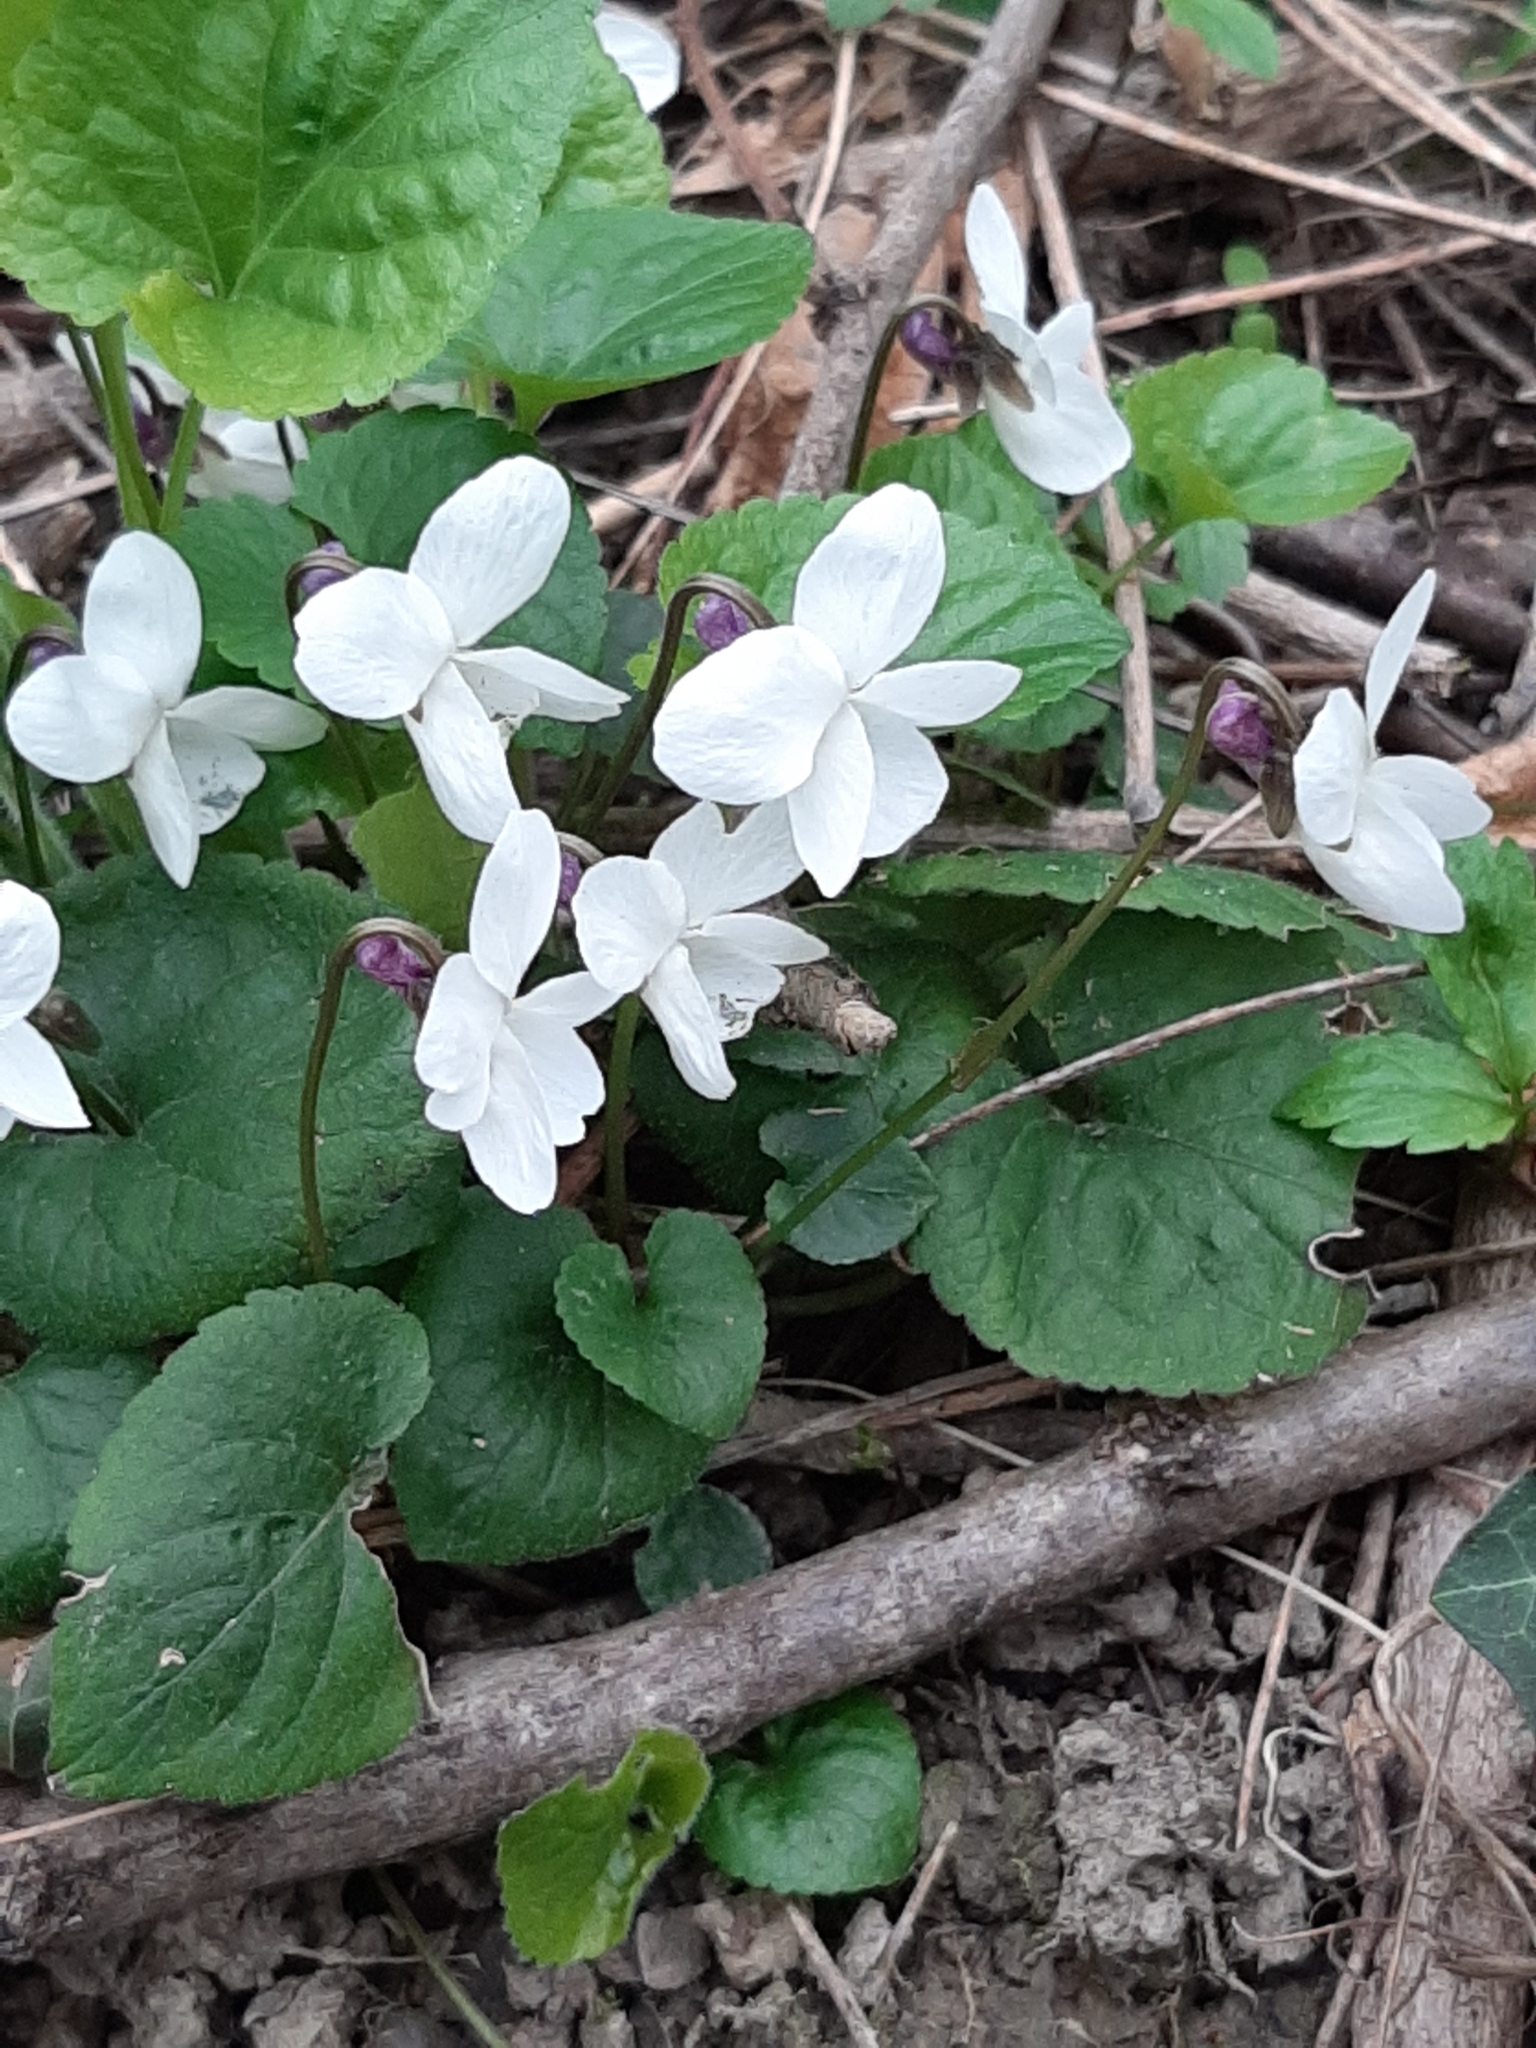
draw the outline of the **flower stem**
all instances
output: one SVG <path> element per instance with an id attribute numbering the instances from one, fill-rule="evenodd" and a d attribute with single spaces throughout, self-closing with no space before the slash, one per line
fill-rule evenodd
<path id="1" fill-rule="evenodd" d="M 385 935 L 400 938 L 421 956 L 436 973 L 446 957 L 437 939 L 418 925 L 405 920 L 385 917 L 361 921 L 345 935 L 330 955 L 326 970 L 301 1092 L 298 1122 L 300 1185 L 310 1277 L 317 1282 L 329 1279 L 329 1250 L 320 1198 L 318 1166 L 318 1104 L 326 1059 L 339 1016 L 346 974 L 358 946 L 370 936 Z"/>
<path id="2" fill-rule="evenodd" d="M 134 423 L 127 364 L 124 319 L 117 316 L 89 330 L 96 349 L 107 430 L 117 472 L 120 501 L 125 526 L 156 532 L 160 526 L 161 508 L 140 449 Z"/>
<path id="3" fill-rule="evenodd" d="M 605 1197 L 610 1240 L 622 1246 L 628 1231 L 629 1219 L 626 1177 L 626 1148 L 625 1117 L 629 1094 L 631 1058 L 641 1007 L 638 993 L 626 995 L 617 1008 L 607 1076 L 604 1135 L 605 1155 Z"/>
<path id="4" fill-rule="evenodd" d="M 685 627 L 688 605 L 695 597 L 713 594 L 724 595 L 743 610 L 758 629 L 774 625 L 773 617 L 755 596 L 732 578 L 703 572 L 680 584 L 667 605 L 655 666 L 639 714 L 574 829 L 582 837 L 592 838 L 639 756 L 653 728 L 673 678 L 673 673 Z"/>
<path id="5" fill-rule="evenodd" d="M 179 522 L 183 511 L 187 487 L 197 450 L 205 408 L 200 400 L 189 397 L 180 420 L 167 474 L 159 529 L 162 534 L 169 534 Z"/>
<path id="6" fill-rule="evenodd" d="M 476 2037 L 489 2048 L 510 2048 L 507 2040 L 470 1996 L 433 1948 L 425 1931 L 384 1869 L 376 1866 L 371 1875 L 402 1935 L 416 1952 L 447 1998 Z"/>
<path id="7" fill-rule="evenodd" d="M 974 1033 L 953 1062 L 949 1073 L 903 1108 L 863 1145 L 833 1169 L 778 1221 L 752 1234 L 748 1241 L 758 1258 L 788 1239 L 827 1200 L 950 1095 L 964 1092 L 993 1063 L 1017 1026 L 1032 1013 L 1141 877 L 1163 842 L 1198 773 L 1206 725 L 1223 672 L 1218 663 L 1205 677 L 1182 760 L 1161 810 L 1110 885 L 993 1021 Z"/>
<path id="8" fill-rule="evenodd" d="M 14 805 L 20 827 L 27 862 L 29 884 L 36 889 L 44 887 L 49 879 L 43 853 L 28 766 L 7 729 L 6 738 L 14 785 Z M 20 677 L 27 650 L 27 641 L 25 635 L 14 650 L 5 679 L 5 689 L 0 695 L 0 714 Z"/>
<path id="9" fill-rule="evenodd" d="M 863 467 L 880 387 L 888 360 L 904 322 L 912 312 L 928 309 L 943 311 L 968 335 L 973 331 L 972 324 L 953 300 L 941 294 L 922 294 L 908 301 L 893 315 L 883 331 L 874 353 L 866 378 L 854 430 L 845 478 L 845 489 L 855 490 Z"/>

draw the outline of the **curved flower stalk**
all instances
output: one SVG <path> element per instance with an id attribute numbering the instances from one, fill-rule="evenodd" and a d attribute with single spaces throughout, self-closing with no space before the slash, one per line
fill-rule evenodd
<path id="1" fill-rule="evenodd" d="M 1446 873 L 1442 844 L 1480 833 L 1494 815 L 1463 774 L 1448 763 L 1418 755 L 1383 757 L 1376 752 L 1375 735 L 1427 616 L 1436 584 L 1430 570 L 1409 591 L 1383 630 L 1366 667 L 1364 712 L 1346 689 L 1332 690 L 1296 752 L 1293 766 L 1297 823 L 1295 838 L 1318 873 L 1345 900 L 1371 918 L 1425 934 L 1445 934 L 1461 930 L 1466 915 L 1460 894 Z"/>
<path id="2" fill-rule="evenodd" d="M 1096 490 L 1132 458 L 1133 440 L 1107 395 L 1080 367 L 1093 339 L 1093 308 L 1086 300 L 1067 305 L 1036 333 L 1027 325 L 1027 287 L 1024 254 L 1003 201 L 991 184 L 982 184 L 972 193 L 965 220 L 966 252 L 979 288 L 985 328 L 1000 346 L 1000 359 L 982 365 L 983 399 L 1005 452 L 1021 474 L 1046 490 L 1074 496 Z"/>
<path id="3" fill-rule="evenodd" d="M 581 1139 L 587 1115 L 601 1107 L 605 1091 L 601 1070 L 576 1030 L 611 1006 L 614 994 L 585 972 L 548 980 L 520 996 L 519 986 L 550 929 L 561 880 L 561 850 L 551 821 L 540 811 L 510 813 L 480 873 L 469 917 L 469 952 L 451 956 L 437 974 L 416 1048 L 416 1073 L 430 1091 L 424 1113 L 434 1127 L 459 1134 L 482 1181 L 509 1208 L 532 1215 L 552 1203 L 557 1189 L 557 1148 Z"/>
<path id="4" fill-rule="evenodd" d="M 1019 668 L 995 661 L 951 660 L 890 666 L 916 640 L 938 601 L 947 566 L 942 521 L 931 498 L 893 482 L 853 507 L 810 555 L 797 580 L 791 624 L 746 633 L 677 679 L 655 722 L 654 749 L 657 764 L 684 792 L 741 806 L 784 800 L 795 852 L 827 897 L 838 894 L 863 858 L 891 853 L 934 819 L 946 795 L 946 769 L 925 733 L 967 724 L 999 706 L 1021 680 Z"/>
<path id="5" fill-rule="evenodd" d="M 605 4 L 599 8 L 594 26 L 599 43 L 633 87 L 643 112 L 650 116 L 677 94 L 681 73 L 681 58 L 676 40 L 656 22 L 625 7 Z"/>
<path id="6" fill-rule="evenodd" d="M 578 942 L 585 965 L 616 996 L 637 991 L 662 1031 L 680 1074 L 691 1088 L 709 1099 L 726 1099 L 736 1086 L 721 1046 L 749 1032 L 758 1009 L 775 998 L 783 985 L 782 967 L 823 958 L 826 944 L 786 920 L 745 909 L 778 893 L 802 872 L 783 806 L 760 807 L 730 834 L 716 805 L 703 802 L 684 814 L 659 836 L 648 859 L 620 856 L 601 861 L 584 875 L 572 903 Z"/>
<path id="7" fill-rule="evenodd" d="M 187 696 L 202 647 L 202 606 L 193 574 L 171 546 L 151 534 L 132 531 L 113 540 L 91 578 L 82 611 L 83 653 L 58 655 L 20 679 L 6 707 L 6 728 L 17 750 L 39 770 L 62 781 L 88 785 L 126 774 L 154 851 L 176 886 L 187 887 L 195 869 L 200 839 L 229 822 L 266 773 L 258 750 L 291 751 L 314 745 L 326 732 L 321 714 L 273 691 L 229 685 Z"/>
<path id="8" fill-rule="evenodd" d="M 87 1129 L 90 1123 L 55 1049 L 27 1018 L 49 993 L 60 959 L 60 933 L 55 914 L 44 898 L 12 880 L 0 881 L 0 1138 L 7 1136 L 17 1121 L 48 1129 Z"/>
<path id="9" fill-rule="evenodd" d="M 536 711 L 573 723 L 616 716 L 626 701 L 624 694 L 553 658 L 523 647 L 482 647 L 485 636 L 524 607 L 545 584 L 563 544 L 571 516 L 569 489 L 554 466 L 527 455 L 498 461 L 454 492 L 428 518 L 405 572 L 372 566 L 308 599 L 294 618 L 297 673 L 317 700 L 342 716 L 366 720 L 400 717 L 415 746 L 433 795 L 451 824 L 472 839 L 493 843 L 517 804 L 505 755 L 506 733 Z"/>

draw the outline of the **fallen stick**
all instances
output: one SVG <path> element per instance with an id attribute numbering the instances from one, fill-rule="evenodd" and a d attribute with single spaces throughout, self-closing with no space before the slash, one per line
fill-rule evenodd
<path id="1" fill-rule="evenodd" d="M 1016 1613 L 1053 1607 L 1311 1505 L 1314 1501 L 1455 1458 L 1512 1430 L 1536 1427 L 1536 1289 L 1358 1339 L 1312 1380 L 1214 1405 L 1150 1403 L 1077 1452 L 765 1578 L 607 1633 L 544 1647 L 450 1658 L 433 1674 L 437 1716 L 392 1756 L 349 1779 L 262 1806 L 231 1810 L 167 1800 L 85 1810 L 49 1797 L 0 1802 L 0 1960 L 19 1959 L 67 1936 L 104 1932 L 211 1898 L 399 1857 L 425 1845 L 479 1833 L 576 1772 L 606 1773 L 641 1727 L 675 1726 L 716 1750 L 781 1712 L 908 1667 Z"/>

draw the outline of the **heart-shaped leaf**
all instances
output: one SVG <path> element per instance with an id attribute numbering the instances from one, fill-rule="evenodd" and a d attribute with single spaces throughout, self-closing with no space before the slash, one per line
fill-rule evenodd
<path id="1" fill-rule="evenodd" d="M 1536 1474 L 1528 1473 L 1512 1485 L 1462 1541 L 1443 1568 L 1432 1595 L 1434 1608 L 1508 1680 L 1528 1724 L 1536 1730 L 1536 1527 Z"/>
<path id="2" fill-rule="evenodd" d="M 751 1510 L 735 1497 L 716 1488 L 699 1485 L 682 1494 L 655 1518 L 647 1541 L 636 1554 L 634 1565 L 636 1588 L 653 1613 L 706 1591 L 746 1582 L 771 1570 L 772 1550 L 766 1531 Z"/>

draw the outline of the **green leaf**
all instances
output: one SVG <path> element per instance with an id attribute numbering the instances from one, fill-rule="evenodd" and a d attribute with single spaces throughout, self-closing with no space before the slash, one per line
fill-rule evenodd
<path id="1" fill-rule="evenodd" d="M 593 36 L 588 56 L 585 89 L 566 133 L 558 173 L 544 201 L 544 216 L 559 209 L 573 210 L 606 207 L 667 207 L 672 186 L 658 127 L 642 112 L 633 87 Z"/>
<path id="2" fill-rule="evenodd" d="M 332 1247 L 332 1277 L 356 1285 L 365 1284 L 378 1270 L 436 1243 L 457 1222 L 464 1171 L 464 1160 L 456 1147 L 435 1160 L 427 1173 L 399 1195 L 381 1214 Z"/>
<path id="3" fill-rule="evenodd" d="M 787 1240 L 802 1255 L 829 1265 L 852 1264 L 882 1256 L 906 1240 L 938 1196 L 933 1178 L 924 1163 L 904 1139 L 890 1145 L 817 1209 Z M 884 1120 L 868 1096 L 849 1105 L 783 1113 L 767 1118 L 761 1130 L 761 1146 L 785 1168 L 788 1177 L 768 1190 L 765 1212 L 770 1223 L 778 1223 L 813 1186 L 879 1130 Z"/>
<path id="4" fill-rule="evenodd" d="M 52 600 L 18 588 L 8 571 L 0 567 L 0 675 L 7 669 L 18 642 L 24 635 L 46 626 L 54 626 L 71 632 L 75 631 L 75 620 L 66 609 Z"/>
<path id="5" fill-rule="evenodd" d="M 654 1729 L 638 1733 L 611 1779 L 590 1788 L 583 1774 L 506 1821 L 498 1833 L 497 1862 L 507 1929 L 523 1956 L 535 1965 L 560 1965 L 599 1957 L 625 1939 L 644 1888 L 689 1830 L 708 1792 L 711 1772 L 696 1742 L 672 1730 Z"/>
<path id="6" fill-rule="evenodd" d="M 315 437 L 310 458 L 298 470 L 293 500 L 295 508 L 329 529 L 360 562 L 404 569 L 430 512 L 461 485 L 505 457 L 534 451 L 536 445 L 500 422 L 458 410 L 418 407 L 403 412 L 383 411 L 364 418 L 346 432 Z M 583 504 L 573 495 L 571 525 L 545 586 L 507 623 L 486 636 L 485 644 L 525 646 L 590 671 L 601 656 L 607 621 L 607 588 L 599 546 Z"/>
<path id="7" fill-rule="evenodd" d="M 638 1301 L 625 1255 L 618 1245 L 590 1241 L 572 1250 L 560 1270 L 554 1293 L 563 1327 L 584 1358 L 616 1386 L 679 1429 L 717 1440 L 731 1433 L 747 1410 L 761 1368 L 766 1340 L 766 1311 L 751 1261 L 731 1233 L 711 1217 L 680 1209 L 664 1214 L 649 1231 L 645 1246 L 646 1279 Z"/>
<path id="8" fill-rule="evenodd" d="M 921 858 L 891 866 L 885 878 L 890 893 L 902 899 L 972 894 L 1016 899 L 1045 898 L 1072 905 L 1091 905 L 1103 895 L 1123 865 L 1121 856 L 1089 852 L 1037 854 L 976 848 L 955 854 Z M 1133 888 L 1120 907 L 1125 911 L 1164 912 L 1237 930 L 1254 930 L 1274 938 L 1323 929 L 1330 923 L 1327 908 L 1319 898 L 1261 875 L 1215 867 L 1171 865 L 1152 870 Z"/>
<path id="9" fill-rule="evenodd" d="M 744 1583 L 768 1573 L 773 1563 L 768 1535 L 752 1511 L 731 1494 L 699 1484 L 681 1495 L 655 1518 L 648 1538 L 633 1560 L 636 1586 L 649 1611 L 656 1612 L 694 1597 L 699 1593 Z"/>
<path id="10" fill-rule="evenodd" d="M 1277 33 L 1268 16 L 1248 0 L 1164 0 L 1164 11 L 1171 24 L 1193 30 L 1212 53 L 1242 71 L 1267 82 L 1274 80 L 1279 73 L 1280 49 Z"/>
<path id="11" fill-rule="evenodd" d="M 1035 755 L 1053 753 L 1068 746 L 1075 738 L 1100 729 L 1108 718 L 1110 706 L 1078 689 L 1024 719 L 1010 720 L 1006 740 L 1009 750 L 1020 755 Z"/>
<path id="12" fill-rule="evenodd" d="M 153 1376 L 149 1360 L 121 1353 L 104 1354 L 44 1349 L 34 1354 L 20 1370 L 0 1377 L 0 1633 L 8 1632 L 50 1607 L 59 1592 L 68 1525 L 78 1496 L 95 1471 L 102 1446 L 117 1427 L 128 1402 Z"/>
<path id="13" fill-rule="evenodd" d="M 336 721 L 331 721 L 324 738 L 317 745 L 290 753 L 267 755 L 264 779 L 231 821 L 206 848 L 203 856 L 252 851 L 265 859 L 286 861 L 291 857 L 285 835 L 312 820 L 318 810 L 333 820 L 359 817 L 369 802 L 358 773 L 359 760 L 366 765 L 374 792 L 397 793 L 420 779 L 420 762 L 413 745 L 397 724 L 393 729 L 354 725 L 344 736 Z M 234 671 L 229 680 L 250 680 L 249 672 Z"/>
<path id="14" fill-rule="evenodd" d="M 1406 435 L 1370 414 L 1337 405 L 1322 375 L 1288 357 L 1254 350 L 1225 349 L 1204 355 L 1190 355 L 1135 380 L 1125 395 L 1123 410 L 1135 440 L 1137 465 L 1162 489 L 1169 530 L 1215 518 L 1276 527 L 1302 523 L 1357 508 L 1389 485 L 1407 463 L 1413 445 Z"/>
<path id="15" fill-rule="evenodd" d="M 1357 1295 L 1309 1271 L 1306 1249 L 1315 1237 L 1348 1224 L 1355 1160 L 1274 1120 L 1274 1107 L 1316 1062 L 1328 1043 L 1319 1011 L 1301 1009 L 1239 1020 L 1110 1069 L 1072 1093 L 1011 1106 L 925 1150 L 941 1194 L 908 1251 L 945 1306 L 963 1317 L 981 1342 L 1007 1352 L 1025 1371 L 1086 1385 L 1140 1388 L 1165 1394 L 1235 1391 L 1258 1374 L 1305 1374 L 1354 1331 L 1362 1309 Z M 1053 992 L 1042 1020 L 1058 1061 L 1070 1060 L 1209 1007 L 1326 976 L 1369 959 L 1334 932 L 1294 935 L 1284 947 L 1256 934 L 1161 918 L 1152 930 L 1134 918 L 1116 918 L 1092 940 L 1068 985 Z"/>
<path id="16" fill-rule="evenodd" d="M 1249 531 L 1244 523 L 1234 520 L 1204 520 L 1184 527 L 1174 537 L 1174 553 L 1180 580 L 1191 594 L 1215 605 L 1223 604 L 1230 590 L 1244 582 L 1249 570 Z"/>
<path id="17" fill-rule="evenodd" d="M 547 217 L 499 275 L 489 300 L 446 358 L 462 375 L 477 369 L 513 386 L 521 419 L 537 418 L 552 406 L 667 379 L 720 361 L 771 335 L 796 306 L 810 272 L 811 242 L 801 229 L 785 224 L 722 220 L 646 207 L 559 210 Z"/>
<path id="18" fill-rule="evenodd" d="M 1222 276 L 1224 284 L 1233 287 L 1257 286 L 1269 280 L 1271 273 L 1269 263 L 1262 251 L 1252 244 L 1235 242 L 1228 245 L 1222 255 Z"/>
<path id="19" fill-rule="evenodd" d="M 69 1566 L 86 1584 L 61 1610 L 55 1634 L 51 1766 L 76 1798 L 182 1797 L 240 1803 L 276 1797 L 348 1774 L 393 1750 L 417 1721 L 419 1660 L 399 1632 L 392 1587 L 350 1522 L 384 1476 L 386 1449 L 420 1408 L 430 1386 L 427 1344 L 418 1323 L 379 1294 L 329 1285 L 259 1294 L 205 1322 L 130 1406 L 70 1524 Z"/>
<path id="20" fill-rule="evenodd" d="M 13 71 L 22 55 L 32 42 L 46 30 L 54 12 L 55 0 L 7 0 L 6 8 L 0 15 L 0 102 L 11 95 Z"/>
<path id="21" fill-rule="evenodd" d="M 877 1695 L 856 1692 L 778 1718 L 758 1733 L 762 1761 L 732 1755 L 716 1762 L 714 1787 L 697 1827 L 698 1841 L 712 1861 L 731 1878 L 786 1894 L 860 1893 L 900 1882 L 917 1850 L 922 1772 L 916 1744 L 906 1723 Z"/>
<path id="22" fill-rule="evenodd" d="M 1411 1155 L 1463 1148 L 1480 1149 L 1508 1137 L 1521 1119 L 1506 1092 L 1469 1051 L 1404 1032 L 1353 1040 L 1335 1047 L 1326 1063 L 1316 1069 L 1280 1104 L 1279 1114 L 1311 1130 L 1326 1130 L 1336 1145 L 1364 1149 L 1404 1145 Z"/>
<path id="23" fill-rule="evenodd" d="M 977 527 L 1001 526 L 1030 547 L 1044 550 L 1070 566 L 1070 556 L 1054 531 L 1055 502 L 1019 473 L 1002 448 L 989 417 L 981 411 L 953 432 L 912 435 L 874 450 L 867 458 L 858 485 L 865 494 L 895 480 L 925 491 L 942 510 L 955 513 Z"/>
<path id="24" fill-rule="evenodd" d="M 41 1779 L 45 1774 L 51 1693 L 52 1637 L 50 1633 L 25 1644 L 11 1645 L 14 1655 L 8 1672 L 0 1671 L 0 1773 L 8 1772 L 18 1778 Z"/>
<path id="25" fill-rule="evenodd" d="M 201 1317 L 293 1274 L 304 1239 L 296 1139 L 299 1096 L 328 955 L 369 905 L 325 876 L 236 854 L 203 860 L 189 890 L 175 889 L 149 855 L 115 859 L 60 886 L 54 897 L 64 940 L 58 985 L 81 1004 L 103 1041 L 95 1056 L 72 1055 L 73 1069 L 132 1124 L 132 1134 L 13 1135 L 0 1146 L 0 1301 L 23 1325 L 67 1345 L 132 1346 L 192 1327 Z M 342 1237 L 377 1214 L 454 1142 L 427 1127 L 412 1064 L 415 1022 L 399 998 L 360 975 L 350 975 L 320 1097 L 322 1207 L 332 1237 Z"/>
<path id="26" fill-rule="evenodd" d="M 635 1111 L 674 1156 L 693 1172 L 722 1207 L 733 1213 L 756 1214 L 777 1174 L 759 1146 L 759 1130 L 766 1116 L 827 1098 L 799 1072 L 788 1073 L 763 1067 L 750 1059 L 747 1040 L 726 1045 L 726 1057 L 738 1084 L 733 1094 L 723 1102 L 706 1102 L 681 1080 L 659 1033 L 644 1032 L 636 1044 L 631 1073 Z"/>
<path id="27" fill-rule="evenodd" d="M 351 844 L 380 894 L 410 918 L 433 932 L 452 950 L 465 946 L 470 903 L 488 848 L 460 834 L 444 816 L 424 782 L 415 781 L 407 790 L 380 799 L 355 821 Z"/>
<path id="28" fill-rule="evenodd" d="M 230 664 L 256 673 L 268 685 L 292 692 L 298 687 L 293 665 L 294 636 L 284 593 L 288 569 L 315 546 L 313 527 L 287 507 L 244 496 L 210 501 L 187 510 L 171 542 L 193 571 L 202 601 L 204 634 Z"/>
<path id="29" fill-rule="evenodd" d="M 1518 844 L 1508 839 L 1496 847 L 1482 836 L 1456 843 L 1447 853 L 1448 871 L 1463 895 L 1467 921 L 1460 934 L 1423 941 L 1425 957 L 1436 985 L 1462 1031 L 1469 1050 L 1488 1062 L 1505 1088 L 1521 1092 L 1536 1071 L 1536 893 L 1529 859 Z"/>
<path id="30" fill-rule="evenodd" d="M 1432 1595 L 1432 1605 L 1508 1681 L 1527 1723 L 1536 1728 L 1536 1474 L 1527 1473 L 1512 1485 L 1460 1543 L 1443 1568 Z"/>
<path id="31" fill-rule="evenodd" d="M 532 228 L 586 80 L 589 7 L 581 0 L 402 0 L 382 9 L 336 0 L 59 0 L 50 32 L 20 63 L 0 139 L 15 178 L 0 198 L 0 259 L 44 305 L 91 326 L 124 309 L 170 370 L 207 402 L 269 417 L 371 402 L 433 355 L 481 304 L 497 267 Z"/>
<path id="32" fill-rule="evenodd" d="M 417 1556 L 460 1562 L 506 1564 L 589 1549 L 654 1512 L 699 1476 L 711 1448 L 707 1437 L 673 1427 L 612 1384 L 581 1357 L 562 1326 L 554 1301 L 557 1276 L 568 1255 L 591 1240 L 590 1226 L 574 1211 L 556 1208 L 530 1218 L 516 1216 L 479 1189 L 462 1198 L 459 1225 L 427 1253 L 405 1299 L 426 1328 L 432 1347 L 433 1393 L 396 1452 L 392 1467 L 396 1490 Z"/>

